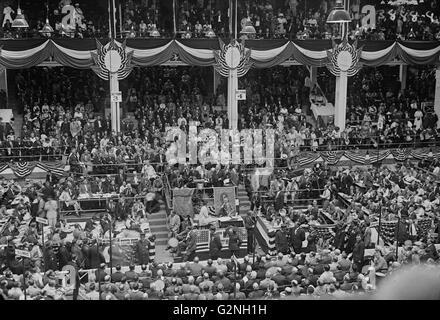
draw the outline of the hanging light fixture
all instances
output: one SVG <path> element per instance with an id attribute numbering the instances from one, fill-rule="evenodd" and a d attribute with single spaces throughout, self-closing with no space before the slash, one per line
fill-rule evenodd
<path id="1" fill-rule="evenodd" d="M 160 34 L 156 26 L 156 24 L 153 24 L 153 28 L 150 33 L 150 36 L 156 38 L 160 37 Z"/>
<path id="2" fill-rule="evenodd" d="M 336 2 L 335 6 L 330 13 L 328 17 L 326 22 L 329 23 L 342 23 L 351 22 L 350 14 L 349 14 L 347 10 L 346 11 L 343 4 L 343 0 L 336 0 Z"/>
<path id="3" fill-rule="evenodd" d="M 210 26 L 209 24 L 208 29 L 205 35 L 206 35 L 207 38 L 212 38 L 216 37 L 216 35 L 214 31 L 213 30 L 211 24 Z"/>
<path id="4" fill-rule="evenodd" d="M 29 27 L 28 23 L 25 18 L 21 11 L 20 4 L 18 1 L 18 6 L 17 13 L 16 17 L 12 23 L 12 27 L 15 28 L 27 28 Z"/>
<path id="5" fill-rule="evenodd" d="M 135 38 L 136 36 L 136 31 L 134 30 L 134 26 L 132 26 L 130 31 L 129 32 L 128 37 L 131 38 Z"/>
<path id="6" fill-rule="evenodd" d="M 150 36 L 156 38 L 160 37 L 160 34 L 156 26 L 157 7 L 157 5 L 156 0 L 154 2 L 154 21 L 153 28 L 150 33 Z"/>
<path id="7" fill-rule="evenodd" d="M 244 27 L 243 28 L 240 33 L 241 34 L 248 37 L 248 38 L 252 38 L 255 37 L 256 33 L 256 31 L 249 17 L 246 22 Z"/>
<path id="8" fill-rule="evenodd" d="M 205 34 L 206 37 L 208 38 L 212 38 L 216 37 L 216 35 L 212 28 L 212 0 L 210 0 L 209 4 L 210 12 L 210 24 L 208 25 L 208 29 Z"/>
<path id="9" fill-rule="evenodd" d="M 49 22 L 48 16 L 49 8 L 48 1 L 46 4 L 46 22 L 45 24 L 39 32 L 44 36 L 47 37 L 51 37 L 51 36 L 54 31 L 54 30 L 51 26 Z"/>
<path id="10" fill-rule="evenodd" d="M 188 39 L 190 39 L 192 36 L 192 34 L 188 26 L 187 29 L 184 34 L 183 38 Z"/>

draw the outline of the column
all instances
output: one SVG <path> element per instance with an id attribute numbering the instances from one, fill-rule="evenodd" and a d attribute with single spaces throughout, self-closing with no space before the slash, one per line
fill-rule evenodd
<path id="1" fill-rule="evenodd" d="M 113 102 L 111 98 L 110 100 L 111 118 L 112 127 L 112 131 L 114 131 L 117 133 L 121 132 L 120 131 L 120 103 L 118 102 Z M 119 92 L 119 87 L 118 74 L 116 73 L 110 73 L 110 80 L 109 78 L 110 86 L 110 94 L 114 93 Z"/>
<path id="2" fill-rule="evenodd" d="M 399 80 L 401 83 L 401 89 L 402 91 L 406 89 L 407 74 L 408 66 L 403 64 L 399 66 Z"/>
<path id="3" fill-rule="evenodd" d="M 216 94 L 218 86 L 220 85 L 221 79 L 221 75 L 216 71 L 214 67 L 212 67 L 213 71 L 213 85 L 214 95 Z"/>
<path id="4" fill-rule="evenodd" d="M 437 66 L 435 75 L 436 77 L 435 91 L 434 106 L 434 110 L 440 120 L 440 66 Z M 440 128 L 440 121 L 438 121 L 437 124 L 437 128 Z"/>
<path id="5" fill-rule="evenodd" d="M 228 110 L 229 128 L 232 129 L 237 129 L 238 125 L 238 104 L 236 98 L 236 92 L 238 88 L 238 82 L 237 69 L 233 69 L 229 71 L 228 82 Z"/>
<path id="6" fill-rule="evenodd" d="M 312 87 L 313 89 L 313 86 L 317 83 L 317 79 L 318 69 L 317 67 L 311 66 L 309 70 L 310 70 L 310 76 Z"/>
<path id="7" fill-rule="evenodd" d="M 8 107 L 8 98 L 7 79 L 7 69 L 3 67 L 1 67 L 0 70 L 0 90 L 3 90 L 5 93 L 4 100 L 0 96 L 0 109 L 7 109 Z"/>
<path id="8" fill-rule="evenodd" d="M 342 71 L 341 71 L 340 75 L 336 77 L 336 81 L 335 104 L 335 113 L 334 122 L 335 126 L 339 127 L 341 131 L 345 130 L 346 118 L 346 114 L 347 92 L 347 73 Z"/>

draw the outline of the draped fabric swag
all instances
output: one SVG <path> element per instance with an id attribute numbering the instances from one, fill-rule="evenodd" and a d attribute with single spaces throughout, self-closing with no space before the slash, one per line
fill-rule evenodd
<path id="1" fill-rule="evenodd" d="M 39 64 L 50 58 L 64 66 L 83 69 L 87 69 L 94 65 L 90 52 L 96 52 L 96 39 L 49 39 L 24 39 L 22 40 L 6 40 L 0 41 L 0 65 L 9 69 L 17 69 L 28 68 Z M 178 56 L 177 59 L 189 65 L 202 66 L 211 66 L 215 64 L 214 51 L 220 49 L 219 39 L 190 39 L 180 40 L 158 39 L 128 39 L 126 49 L 133 52 L 132 65 L 137 66 L 152 66 L 162 64 Z M 246 48 L 251 51 L 251 59 L 253 68 L 269 68 L 287 61 L 295 61 L 304 65 L 323 66 L 328 62 L 327 51 L 332 49 L 332 42 L 328 40 L 249 40 L 244 43 Z M 440 41 L 359 41 L 358 46 L 363 48 L 361 59 L 362 65 L 375 67 L 399 59 L 407 64 L 434 64 L 439 61 Z M 104 45 L 110 40 L 101 38 L 100 42 Z"/>

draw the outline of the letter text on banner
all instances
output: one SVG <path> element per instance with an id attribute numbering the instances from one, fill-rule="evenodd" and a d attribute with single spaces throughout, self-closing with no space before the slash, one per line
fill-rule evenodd
<path id="1" fill-rule="evenodd" d="M 62 19 L 62 27 L 65 29 L 74 30 L 75 28 L 75 18 L 74 20 L 75 7 L 71 5 L 67 5 L 62 8 L 62 14 L 66 14 Z"/>
<path id="2" fill-rule="evenodd" d="M 251 129 L 245 129 L 241 131 L 241 135 L 242 139 L 244 164 L 252 164 L 253 156 L 253 130 Z"/>
<path id="3" fill-rule="evenodd" d="M 227 129 L 222 129 L 221 132 L 221 137 L 220 158 L 220 163 L 223 165 L 227 165 L 229 164 L 231 159 L 230 148 L 230 136 L 231 130 Z"/>
<path id="4" fill-rule="evenodd" d="M 364 16 L 362 19 L 362 27 L 366 30 L 371 29 L 375 29 L 376 27 L 376 11 L 374 6 L 370 5 L 366 5 L 362 7 L 362 11 L 361 12 Z"/>
<path id="5" fill-rule="evenodd" d="M 258 165 L 262 165 L 264 163 L 263 148 L 263 130 L 261 129 L 254 129 L 253 134 L 254 141 L 253 146 L 253 152 L 254 160 Z"/>
<path id="6" fill-rule="evenodd" d="M 220 159 L 219 158 L 218 133 L 212 129 L 202 129 L 199 134 L 199 138 L 202 144 L 199 149 L 199 160 L 201 164 L 206 164 L 210 162 L 213 163 L 218 163 Z"/>
<path id="7" fill-rule="evenodd" d="M 166 133 L 166 140 L 172 142 L 165 153 L 168 164 L 173 165 L 177 163 L 182 164 L 186 164 L 186 135 L 179 127 L 175 126 L 173 127 L 168 127 Z M 175 141 L 176 136 L 178 139 Z"/>
<path id="8" fill-rule="evenodd" d="M 231 135 L 232 151 L 232 164 L 240 164 L 240 132 L 236 129 L 232 129 L 230 135 Z"/>
<path id="9" fill-rule="evenodd" d="M 197 164 L 197 127 L 199 123 L 196 121 L 190 121 L 189 124 L 189 129 L 188 136 L 189 134 L 188 143 L 188 149 L 189 163 L 192 164 Z"/>
<path id="10" fill-rule="evenodd" d="M 266 163 L 266 168 L 268 168 L 272 169 L 274 165 L 274 154 L 275 134 L 275 130 L 273 129 L 267 129 L 266 131 L 265 129 L 266 147 L 266 153 L 265 157 Z"/>

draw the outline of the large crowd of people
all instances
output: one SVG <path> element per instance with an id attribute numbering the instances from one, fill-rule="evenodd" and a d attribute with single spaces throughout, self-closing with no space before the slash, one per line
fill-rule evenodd
<path id="1" fill-rule="evenodd" d="M 189 67 L 161 67 L 135 68 L 126 80 L 119 81 L 122 93 L 120 133 L 113 132 L 109 110 L 108 85 L 90 70 L 75 70 L 63 67 L 47 68 L 38 67 L 11 72 L 17 113 L 23 116 L 22 128 L 0 120 L 0 163 L 3 169 L 24 162 L 63 163 L 64 174 L 50 166 L 45 180 L 10 180 L 0 176 L 0 296 L 7 299 L 57 300 L 72 299 L 95 300 L 222 300 L 311 298 L 334 299 L 373 295 L 382 280 L 411 265 L 423 265 L 428 269 L 438 267 L 440 238 L 440 161 L 431 151 L 423 160 L 410 159 L 391 165 L 378 164 L 341 168 L 322 162 L 305 169 L 298 165 L 299 154 L 329 150 L 373 149 L 435 147 L 440 141 L 438 118 L 433 108 L 435 75 L 432 67 L 408 67 L 406 83 L 400 83 L 397 67 L 362 68 L 349 82 L 347 96 L 347 122 L 344 130 L 333 125 L 333 119 L 315 115 L 317 101 L 334 103 L 335 80 L 325 68 L 320 68 L 316 82 L 312 82 L 310 71 L 302 66 L 279 66 L 268 69 L 252 69 L 238 82 L 246 90 L 247 100 L 239 102 L 238 129 L 275 129 L 275 163 L 273 171 L 260 171 L 257 164 L 221 165 L 217 163 L 178 164 L 169 162 L 169 152 L 178 150 L 176 140 L 167 138 L 168 128 L 177 127 L 188 133 L 190 124 L 219 131 L 228 128 L 226 79 L 214 77 L 211 68 Z M 251 20 L 258 38 L 323 39 L 333 30 L 324 22 L 335 1 L 257 1 L 238 1 L 238 20 L 242 28 Z M 362 1 L 352 1 L 351 7 L 353 36 L 375 40 L 394 39 L 433 40 L 439 30 L 437 1 L 407 4 L 377 3 L 376 30 L 360 29 Z M 219 217 L 208 206 L 206 200 L 214 200 L 213 188 L 244 185 L 250 204 L 249 212 L 235 212 L 231 198 L 224 199 L 220 215 L 236 218 L 242 213 L 247 235 L 247 255 L 237 260 L 241 239 L 233 227 L 226 248 L 217 235 L 209 239 L 209 261 L 199 261 L 196 242 L 198 228 L 207 228 L 214 234 Z M 225 1 L 176 1 L 176 29 L 180 37 L 205 37 L 211 27 L 217 35 L 228 35 L 228 6 Z M 156 26 L 162 35 L 173 34 L 168 3 L 130 0 L 121 5 L 122 26 L 125 36 L 147 36 Z M 56 31 L 64 32 L 60 24 L 63 6 L 72 4 L 78 17 L 74 37 L 94 36 L 108 32 L 104 16 L 93 20 L 103 3 L 94 7 L 63 0 L 55 10 L 48 10 Z M 168 208 L 165 218 L 170 238 L 179 240 L 177 247 L 168 245 L 184 263 L 163 263 L 154 257 L 155 237 L 150 228 L 151 216 Z M 196 216 L 177 215 L 169 205 L 170 189 L 196 189 L 191 200 Z M 274 232 L 275 249 L 264 254 L 256 250 L 255 240 L 257 220 Z M 47 8 L 31 11 L 30 2 L 22 1 L 21 5 L 34 33 L 41 29 Z M 108 252 L 111 239 L 131 239 L 127 253 L 115 248 L 112 256 Z M 11 32 L 12 3 L 4 7 L 3 33 Z M 240 141 L 240 158 L 244 159 L 244 144 Z M 229 259 L 218 258 L 226 250 Z M 70 279 L 65 278 L 66 269 L 71 271 Z"/>
<path id="2" fill-rule="evenodd" d="M 195 0 L 176 1 L 174 12 L 172 1 L 126 0 L 117 9 L 123 21 L 119 21 L 118 13 L 118 32 L 121 37 L 150 37 L 151 32 L 157 29 L 162 37 L 197 38 L 210 36 L 208 32 L 211 28 L 217 36 L 226 36 L 230 34 L 229 25 L 228 2 L 223 1 Z M 439 30 L 439 9 L 437 1 L 422 2 L 404 1 L 397 2 L 371 1 L 367 3 L 359 0 L 351 1 L 349 10 L 352 20 L 350 27 L 352 37 L 375 40 L 434 40 L 438 38 Z M 252 1 L 238 1 L 237 10 L 238 32 L 250 21 L 255 29 L 257 39 L 279 38 L 298 39 L 323 39 L 331 37 L 336 31 L 326 23 L 327 16 L 336 3 L 333 1 L 323 0 L 303 1 L 256 0 Z M 49 21 L 55 29 L 54 36 L 77 37 L 105 37 L 108 33 L 107 1 L 98 1 L 96 5 L 91 6 L 86 2 L 62 0 L 57 7 L 49 7 Z M 39 32 L 45 24 L 46 6 L 38 2 L 28 2 L 21 2 L 21 8 L 29 22 L 29 28 L 18 35 L 22 36 L 39 37 L 48 34 Z M 3 8 L 3 20 L 2 29 L 4 37 L 15 37 L 17 32 L 10 26 L 16 14 L 14 4 L 7 2 Z M 362 12 L 363 5 L 374 5 L 376 12 L 376 23 L 374 27 L 363 27 L 362 20 L 369 12 Z M 67 30 L 62 24 L 62 19 L 65 14 L 61 8 L 69 4 L 75 8 L 73 15 L 76 26 Z"/>
<path id="3" fill-rule="evenodd" d="M 248 217 L 260 217 L 280 226 L 275 237 L 277 256 L 248 255 L 241 261 L 216 258 L 216 253 L 210 248 L 211 259 L 202 264 L 196 256 L 193 261 L 176 266 L 150 261 L 145 250 L 136 250 L 140 267 L 131 266 L 124 273 L 119 265 L 113 267 L 111 275 L 93 235 L 93 224 L 98 222 L 104 232 L 108 232 L 110 223 L 114 223 L 121 218 L 110 206 L 106 214 L 98 215 L 83 230 L 75 225 L 73 232 L 63 222 L 55 219 L 43 248 L 41 244 L 41 231 L 35 220 L 35 216 L 46 217 L 51 221 L 52 211 L 56 209 L 50 179 L 39 190 L 34 201 L 30 201 L 35 188 L 31 186 L 20 191 L 11 186 L 3 193 L 2 218 L 9 215 L 8 205 L 13 204 L 13 222 L 2 235 L 2 268 L 1 287 L 3 296 L 9 299 L 23 299 L 26 289 L 26 299 L 71 299 L 72 295 L 80 299 L 99 300 L 180 299 L 186 300 L 271 299 L 294 297 L 338 299 L 373 293 L 380 280 L 406 265 L 436 266 L 439 260 L 436 244 L 440 243 L 439 190 L 431 169 L 438 170 L 439 165 L 426 160 L 415 166 L 408 162 L 393 168 L 381 167 L 374 170 L 364 169 L 336 169 L 329 167 L 315 168 L 315 175 L 326 184 L 322 196 L 323 204 L 319 208 L 316 202 L 304 210 L 296 209 L 287 203 L 299 192 L 285 185 L 286 177 L 271 180 L 269 190 L 263 192 L 270 197 L 265 200 L 252 196 L 253 213 Z M 75 286 L 58 281 L 62 267 L 70 264 L 76 271 L 92 268 L 97 270 Z M 326 237 L 307 232 L 308 228 L 323 219 L 325 214 L 338 224 L 332 236 Z M 387 222 L 399 219 L 390 239 L 381 234 L 385 244 L 373 236 L 372 225 L 382 218 L 382 229 Z M 312 172 L 306 170 L 303 175 L 290 180 L 306 190 Z M 31 258 L 21 258 L 14 254 L 14 248 L 28 248 Z M 132 208 L 133 218 L 143 211 L 141 202 L 136 201 Z M 346 206 L 339 197 L 342 192 L 350 201 Z M 142 240 L 148 247 L 150 240 L 145 241 L 141 234 L 141 243 L 135 246 L 142 248 Z M 257 194 L 265 190 L 261 187 L 250 192 Z M 186 225 L 186 231 L 191 233 L 194 226 Z M 7 195 L 17 193 L 11 203 Z M 365 249 L 371 249 L 372 253 L 366 256 Z M 402 247 L 396 256 L 396 246 Z M 376 274 L 373 278 L 371 267 Z M 71 231 L 72 237 L 66 237 Z"/>
<path id="4" fill-rule="evenodd" d="M 23 122 L 21 134 L 17 134 L 14 140 L 13 124 L 2 124 L 0 132 L 2 161 L 56 160 L 69 155 L 71 148 L 75 146 L 79 161 L 90 165 L 131 161 L 141 163 L 152 150 L 160 150 L 154 162 L 164 155 L 170 142 L 164 141 L 168 127 L 180 127 L 186 133 L 190 124 L 196 122 L 200 128 L 226 129 L 229 125 L 226 110 L 226 81 L 222 79 L 214 92 L 210 70 L 194 67 L 177 68 L 167 67 L 153 67 L 154 72 L 146 72 L 141 68 L 137 69 L 120 85 L 123 92 L 121 134 L 115 135 L 111 129 L 110 114 L 101 112 L 109 102 L 106 86 L 92 71 L 78 71 L 67 68 L 34 68 L 16 72 L 15 77 L 18 107 L 23 113 Z M 347 110 L 347 127 L 342 130 L 312 112 L 313 99 L 319 97 L 333 101 L 334 84 L 326 72 L 319 75 L 316 84 L 312 83 L 307 69 L 302 67 L 275 67 L 268 70 L 252 70 L 240 80 L 249 97 L 246 102 L 240 102 L 238 129 L 258 128 L 265 129 L 269 127 L 276 130 L 275 157 L 281 166 L 286 157 L 288 163 L 293 162 L 300 151 L 341 150 L 351 148 L 364 148 L 369 149 L 407 147 L 430 147 L 438 144 L 437 116 L 433 109 L 434 74 L 425 68 L 409 70 L 406 89 L 401 90 L 401 84 L 397 79 L 397 70 L 390 67 L 362 69 L 348 86 Z M 106 155 L 114 151 L 110 146 L 119 150 L 110 161 Z"/>

